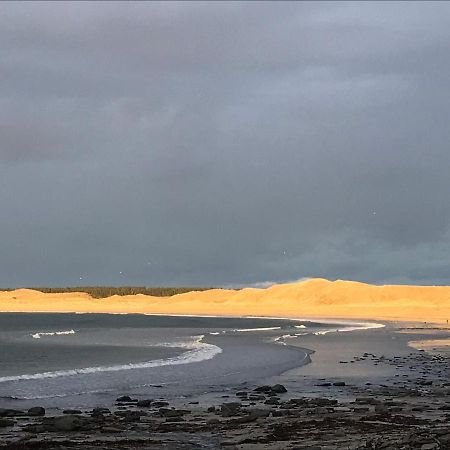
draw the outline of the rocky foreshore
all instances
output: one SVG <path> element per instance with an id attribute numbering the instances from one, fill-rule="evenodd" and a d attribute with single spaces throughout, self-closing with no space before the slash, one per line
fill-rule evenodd
<path id="1" fill-rule="evenodd" d="M 37 406 L 25 411 L 13 409 L 0 409 L 0 450 L 39 449 L 92 449 L 96 448 L 127 449 L 145 448 L 166 449 L 347 449 L 450 449 L 450 358 L 445 355 L 432 355 L 422 352 L 412 352 L 408 355 L 389 358 L 369 353 L 354 356 L 353 360 L 340 362 L 346 364 L 370 361 L 374 366 L 383 365 L 393 366 L 400 371 L 389 383 L 377 384 L 368 382 L 352 383 L 334 379 L 318 379 L 315 385 L 320 393 L 293 396 L 282 384 L 254 386 L 244 384 L 222 394 L 202 396 L 196 399 L 170 402 L 164 399 L 133 398 L 127 395 L 119 397 L 111 408 L 95 408 L 88 410 L 65 410 L 57 415 L 47 413 L 44 408 Z"/>

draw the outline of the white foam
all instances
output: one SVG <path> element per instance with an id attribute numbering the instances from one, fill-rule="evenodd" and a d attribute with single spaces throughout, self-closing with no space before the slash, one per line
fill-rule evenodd
<path id="1" fill-rule="evenodd" d="M 314 335 L 323 335 L 334 332 L 349 332 L 361 330 L 375 329 L 384 328 L 385 326 L 384 324 L 367 322 L 360 323 L 354 322 L 341 322 L 337 325 L 344 325 L 344 328 L 332 329 L 315 332 Z M 320 323 L 328 323 L 322 321 Z"/>
<path id="2" fill-rule="evenodd" d="M 316 332 L 312 333 L 315 335 L 323 335 L 333 332 L 337 332 L 340 330 L 325 330 Z"/>
<path id="3" fill-rule="evenodd" d="M 161 346 L 179 348 L 185 348 L 187 351 L 178 356 L 165 359 L 161 359 L 138 363 L 132 363 L 121 365 L 92 367 L 73 369 L 21 375 L 0 377 L 0 382 L 28 380 L 63 377 L 73 376 L 85 374 L 93 374 L 101 372 L 113 372 L 125 370 L 140 369 L 165 366 L 185 364 L 204 361 L 205 360 L 211 359 L 222 352 L 221 348 L 215 345 L 202 342 L 204 335 L 194 337 L 194 341 L 177 343 L 157 344 Z"/>
<path id="4" fill-rule="evenodd" d="M 304 325 L 296 325 L 295 328 L 303 329 L 307 327 Z"/>
<path id="5" fill-rule="evenodd" d="M 280 336 L 274 339 L 274 342 L 276 342 L 282 345 L 286 345 L 285 339 L 286 341 L 286 339 L 295 337 L 295 335 L 287 334 Z"/>
<path id="6" fill-rule="evenodd" d="M 39 339 L 43 336 L 47 336 L 64 335 L 69 335 L 77 333 L 73 329 L 71 330 L 64 331 L 48 332 L 39 332 L 31 335 L 31 337 L 35 339 Z"/>
<path id="7" fill-rule="evenodd" d="M 282 328 L 278 326 L 279 327 L 268 327 L 254 328 L 240 329 L 236 329 L 230 331 L 237 332 L 246 332 L 263 331 L 278 330 Z"/>

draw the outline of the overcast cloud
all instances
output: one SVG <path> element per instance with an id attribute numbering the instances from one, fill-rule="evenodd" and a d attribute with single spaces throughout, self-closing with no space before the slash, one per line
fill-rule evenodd
<path id="1" fill-rule="evenodd" d="M 0 3 L 0 286 L 105 284 L 126 285 L 237 285 L 315 277 L 351 279 L 377 283 L 450 284 L 450 3 L 325 3 L 233 2 L 202 3 L 55 3 Z"/>

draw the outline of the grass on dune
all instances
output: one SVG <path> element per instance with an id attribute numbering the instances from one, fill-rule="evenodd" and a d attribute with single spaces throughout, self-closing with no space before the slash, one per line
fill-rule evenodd
<path id="1" fill-rule="evenodd" d="M 82 292 L 88 293 L 90 295 L 94 298 L 103 298 L 115 295 L 121 295 L 119 296 L 142 294 L 160 297 L 166 297 L 193 291 L 202 291 L 212 289 L 209 287 L 157 287 L 135 286 L 124 286 L 120 287 L 108 286 L 76 286 L 72 287 L 30 287 L 27 289 L 31 289 L 45 293 L 59 293 Z M 9 292 L 14 289 L 2 289 Z"/>

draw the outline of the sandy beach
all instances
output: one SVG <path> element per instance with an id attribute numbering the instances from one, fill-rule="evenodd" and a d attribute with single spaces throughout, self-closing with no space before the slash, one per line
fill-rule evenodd
<path id="1" fill-rule="evenodd" d="M 189 292 L 169 297 L 154 297 L 145 295 L 117 296 L 95 299 L 84 293 L 69 293 L 47 294 L 27 289 L 0 292 L 0 311 L 7 312 L 80 312 L 103 313 L 141 313 L 202 315 L 331 318 L 382 320 L 448 324 L 450 317 L 450 286 L 414 286 L 392 285 L 378 286 L 350 281 L 330 281 L 322 279 L 311 279 L 295 283 L 275 285 L 265 289 L 248 288 L 237 290 L 215 289 L 198 292 Z"/>

